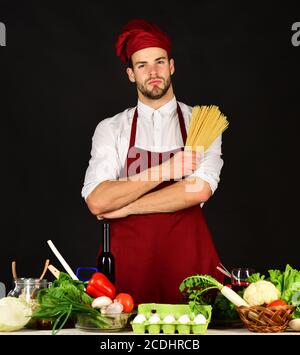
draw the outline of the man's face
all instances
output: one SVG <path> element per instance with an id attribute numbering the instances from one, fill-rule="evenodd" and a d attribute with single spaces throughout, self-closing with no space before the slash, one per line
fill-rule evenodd
<path id="1" fill-rule="evenodd" d="M 173 59 L 168 59 L 167 53 L 164 49 L 156 47 L 149 47 L 135 52 L 131 57 L 133 68 L 128 68 L 127 71 L 130 81 L 136 82 L 137 88 L 140 93 L 146 97 L 155 100 L 159 99 L 165 95 L 170 87 L 171 83 L 171 76 L 174 72 L 174 63 Z"/>

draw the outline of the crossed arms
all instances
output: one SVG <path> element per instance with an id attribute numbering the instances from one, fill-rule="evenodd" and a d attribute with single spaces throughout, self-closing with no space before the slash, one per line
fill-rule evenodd
<path id="1" fill-rule="evenodd" d="M 198 177 L 189 176 L 197 169 L 198 161 L 195 153 L 190 151 L 180 151 L 172 158 L 161 164 L 146 170 L 129 178 L 123 178 L 116 180 L 107 180 L 100 183 L 87 197 L 86 202 L 91 212 L 100 219 L 105 218 L 118 218 L 125 217 L 132 214 L 142 214 L 172 212 L 187 208 L 207 201 L 210 197 L 212 193 L 209 183 Z M 157 191 L 151 191 L 162 182 L 170 179 L 174 179 L 178 181 Z"/>

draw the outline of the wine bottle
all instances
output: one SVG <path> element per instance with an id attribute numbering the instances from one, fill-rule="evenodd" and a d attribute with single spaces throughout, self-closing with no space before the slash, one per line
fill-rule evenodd
<path id="1" fill-rule="evenodd" d="M 102 250 L 98 257 L 97 263 L 98 271 L 102 273 L 114 284 L 115 282 L 115 262 L 114 257 L 111 252 L 110 249 L 110 227 L 109 223 L 107 221 L 103 222 L 103 237 Z"/>

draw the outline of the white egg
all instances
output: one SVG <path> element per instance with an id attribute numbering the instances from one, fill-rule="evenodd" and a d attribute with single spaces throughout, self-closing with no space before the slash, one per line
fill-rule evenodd
<path id="1" fill-rule="evenodd" d="M 139 314 L 133 319 L 133 323 L 138 323 L 140 324 L 146 321 L 146 318 L 144 314 Z"/>
<path id="2" fill-rule="evenodd" d="M 183 315 L 179 317 L 178 322 L 182 324 L 186 324 L 186 323 L 190 322 L 190 317 L 186 314 Z"/>
<path id="3" fill-rule="evenodd" d="M 206 319 L 202 314 L 198 314 L 194 319 L 194 323 L 197 324 L 206 324 Z"/>
<path id="4" fill-rule="evenodd" d="M 149 319 L 148 322 L 152 324 L 160 322 L 160 318 L 157 314 L 153 314 Z"/>
<path id="5" fill-rule="evenodd" d="M 166 315 L 163 320 L 163 322 L 169 324 L 175 322 L 175 319 L 173 315 Z"/>

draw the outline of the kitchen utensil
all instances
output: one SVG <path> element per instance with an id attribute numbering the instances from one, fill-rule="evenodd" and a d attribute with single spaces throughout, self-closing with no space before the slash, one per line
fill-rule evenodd
<path id="1" fill-rule="evenodd" d="M 38 290 L 40 283 L 42 283 L 42 281 L 45 281 L 47 284 L 47 280 L 43 280 L 44 276 L 47 271 L 47 270 L 49 263 L 49 259 L 46 259 L 43 271 L 38 280 L 41 282 L 39 283 L 40 282 L 36 282 L 36 283 L 38 287 L 37 289 L 36 287 L 32 289 L 32 293 L 31 298 L 34 298 L 34 295 Z"/>
<path id="2" fill-rule="evenodd" d="M 229 271 L 220 261 L 219 264 L 223 269 L 224 270 L 229 274 L 231 273 Z"/>
<path id="3" fill-rule="evenodd" d="M 231 277 L 230 273 L 227 272 L 220 267 L 218 265 L 216 268 L 222 273 L 226 276 L 230 278 L 231 278 Z"/>
<path id="4" fill-rule="evenodd" d="M 82 282 L 88 281 L 93 273 L 98 272 L 98 268 L 94 267 L 78 267 L 76 270 L 76 276 L 77 276 L 79 280 L 84 281 Z M 82 271 L 84 271 L 84 274 L 86 271 L 90 271 L 90 273 L 84 275 L 86 276 L 84 278 L 82 275 Z M 91 274 L 89 277 L 88 274 Z"/>
<path id="5" fill-rule="evenodd" d="M 16 266 L 16 261 L 12 261 L 12 271 L 13 279 L 16 280 L 17 279 Z"/>
<path id="6" fill-rule="evenodd" d="M 46 259 L 43 271 L 39 278 L 39 280 L 42 280 L 43 279 L 46 272 L 47 272 L 48 266 L 50 262 L 49 259 Z"/>
<path id="7" fill-rule="evenodd" d="M 219 266 L 216 267 L 219 271 L 229 278 L 231 278 L 231 274 L 224 265 L 220 262 L 219 261 Z"/>
<path id="8" fill-rule="evenodd" d="M 48 265 L 48 269 L 55 277 L 56 278 L 58 279 L 59 277 L 59 273 L 61 272 L 52 265 Z"/>
<path id="9" fill-rule="evenodd" d="M 68 264 L 57 249 L 54 245 L 52 241 L 50 240 L 47 241 L 47 242 L 49 246 L 58 259 L 59 260 L 66 271 L 70 276 L 73 280 L 78 280 L 78 278 L 74 273 Z"/>

